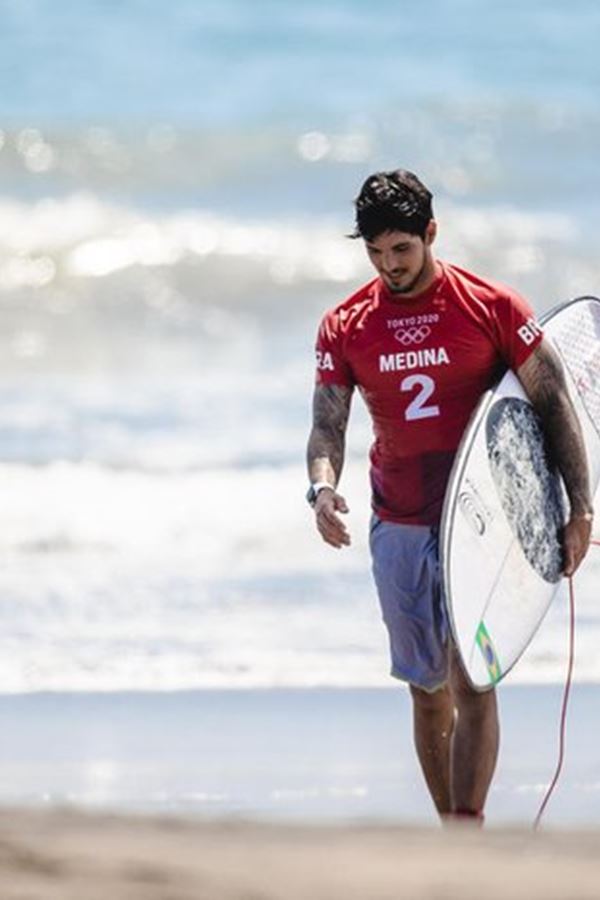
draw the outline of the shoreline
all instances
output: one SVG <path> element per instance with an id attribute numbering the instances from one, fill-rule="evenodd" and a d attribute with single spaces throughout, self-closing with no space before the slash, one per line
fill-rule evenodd
<path id="1" fill-rule="evenodd" d="M 353 689 L 258 689 L 88 694 L 48 692 L 40 694 L 0 695 L 0 806 L 46 809 L 64 805 L 99 812 L 183 815 L 198 819 L 230 818 L 282 823 L 378 823 L 430 826 L 437 822 L 412 749 L 410 697 L 405 689 Z M 502 736 L 499 762 L 486 809 L 488 825 L 530 827 L 556 765 L 562 686 L 504 685 L 499 690 Z M 589 727 L 600 715 L 600 691 L 595 684 L 575 684 L 570 702 L 564 768 L 543 820 L 548 827 L 600 827 L 600 758 Z"/>

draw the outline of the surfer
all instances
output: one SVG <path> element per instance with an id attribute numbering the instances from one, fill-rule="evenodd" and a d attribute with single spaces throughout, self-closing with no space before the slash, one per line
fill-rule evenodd
<path id="1" fill-rule="evenodd" d="M 528 303 L 515 291 L 436 258 L 432 252 L 437 230 L 432 207 L 432 194 L 413 173 L 401 170 L 373 174 L 366 180 L 355 203 L 355 238 L 362 240 L 377 277 L 323 316 L 316 346 L 317 373 L 307 457 L 310 486 L 307 497 L 314 509 L 316 526 L 323 540 L 337 549 L 350 545 L 351 537 L 341 515 L 349 510 L 338 488 L 344 461 L 345 436 L 354 388 L 360 391 L 372 418 L 374 440 L 370 453 L 372 508 L 370 543 L 374 577 L 390 644 L 393 676 L 408 682 L 412 696 L 415 746 L 428 789 L 441 817 L 480 820 L 496 763 L 500 738 L 495 690 L 475 691 L 464 674 L 451 641 L 441 592 L 438 559 L 438 530 L 446 485 L 461 436 L 481 395 L 509 368 L 516 372 L 541 421 L 550 448 L 562 474 L 570 502 L 570 516 L 563 533 L 564 571 L 568 576 L 576 570 L 588 549 L 593 518 L 583 438 L 566 389 L 561 363 L 543 334 Z"/>

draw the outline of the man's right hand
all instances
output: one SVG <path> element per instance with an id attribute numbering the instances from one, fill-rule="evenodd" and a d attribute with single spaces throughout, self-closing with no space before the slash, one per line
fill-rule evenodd
<path id="1" fill-rule="evenodd" d="M 333 488 L 323 488 L 318 494 L 314 508 L 317 528 L 325 542 L 338 549 L 345 545 L 350 545 L 351 541 L 349 533 L 344 523 L 336 513 L 347 513 L 349 509 L 344 498 L 335 492 Z"/>

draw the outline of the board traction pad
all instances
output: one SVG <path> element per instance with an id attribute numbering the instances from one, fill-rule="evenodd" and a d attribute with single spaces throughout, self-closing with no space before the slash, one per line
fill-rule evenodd
<path id="1" fill-rule="evenodd" d="M 539 419 L 529 402 L 519 398 L 508 397 L 498 400 L 492 407 L 486 421 L 487 450 L 492 477 L 508 523 L 530 565 L 547 582 L 556 583 L 561 579 L 563 563 L 561 541 L 561 532 L 565 516 L 565 510 L 558 471 L 549 460 Z"/>

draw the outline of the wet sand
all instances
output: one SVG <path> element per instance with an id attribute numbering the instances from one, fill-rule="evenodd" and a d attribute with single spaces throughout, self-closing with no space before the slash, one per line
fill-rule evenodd
<path id="1" fill-rule="evenodd" d="M 123 814 L 176 815 L 200 818 L 344 825 L 360 822 L 421 827 L 435 827 L 436 819 L 413 749 L 410 700 L 406 689 L 344 689 L 208 691 L 102 694 L 31 694 L 0 697 L 0 808 L 34 809 L 74 808 Z M 485 810 L 491 827 L 530 827 L 557 763 L 561 686 L 521 686 L 500 688 L 502 736 L 499 762 Z M 561 778 L 545 814 L 544 825 L 554 828 L 600 828 L 600 757 L 590 724 L 600 720 L 600 692 L 596 685 L 576 684 L 573 689 L 568 718 L 566 757 Z"/>

